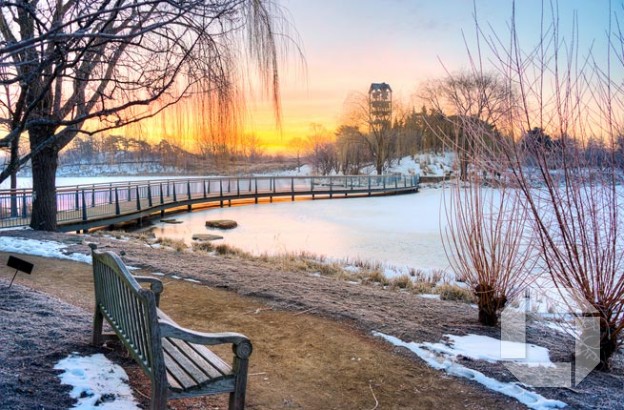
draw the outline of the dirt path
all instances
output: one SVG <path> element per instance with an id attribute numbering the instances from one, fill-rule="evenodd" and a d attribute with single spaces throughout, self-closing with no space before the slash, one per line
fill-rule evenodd
<path id="1" fill-rule="evenodd" d="M 438 342 L 445 333 L 461 334 L 469 332 L 496 335 L 496 331 L 482 328 L 476 321 L 476 312 L 467 305 L 420 298 L 410 293 L 384 290 L 286 270 L 257 261 L 151 248 L 146 245 L 88 236 L 85 241 L 97 242 L 99 247 L 122 253 L 127 264 L 142 268 L 145 273 L 160 272 L 165 274 L 166 291 L 161 307 L 183 325 L 205 331 L 237 331 L 248 335 L 254 343 L 248 399 L 249 409 L 295 408 L 316 409 L 411 409 L 443 407 L 448 408 L 523 408 L 517 402 L 486 390 L 471 381 L 449 377 L 428 367 L 418 359 L 371 336 L 372 329 L 408 340 Z M 90 311 L 92 305 L 90 267 L 79 263 L 28 257 L 36 266 L 32 276 L 20 276 L 20 283 L 42 290 Z M 542 394 L 584 407 L 583 402 L 600 407 L 615 403 L 621 394 L 622 375 L 616 372 L 605 378 L 601 376 L 585 388 L 573 392 L 556 389 L 541 389 Z M 211 408 L 224 404 L 222 399 L 210 399 L 185 403 L 171 402 L 174 408 Z M 135 389 L 145 395 L 148 388 L 133 364 L 125 360 L 124 365 L 137 383 Z M 512 379 L 502 366 L 474 363 L 472 367 L 495 373 L 496 378 Z M 562 340 L 549 338 L 554 355 L 566 356 L 566 350 L 556 347 Z M 76 236 L 49 234 L 50 238 L 76 243 Z M 67 249 L 87 254 L 88 248 L 83 244 L 76 244 Z M 173 275 L 202 282 L 196 283 L 175 279 Z M 30 236 L 32 232 L 24 231 L 17 235 Z M 541 337 L 536 330 L 532 337 Z"/>

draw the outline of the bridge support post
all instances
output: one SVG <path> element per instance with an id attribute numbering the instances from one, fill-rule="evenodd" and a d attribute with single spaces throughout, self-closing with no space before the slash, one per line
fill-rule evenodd
<path id="1" fill-rule="evenodd" d="M 137 184 L 136 189 L 136 205 L 137 211 L 140 211 L 141 209 L 141 201 L 139 189 L 139 187 Z"/>
<path id="2" fill-rule="evenodd" d="M 87 210 L 86 206 L 85 193 L 84 189 L 81 190 L 82 202 L 82 220 L 86 222 L 87 220 Z"/>
<path id="3" fill-rule="evenodd" d="M 28 214 L 27 200 L 26 193 L 27 192 L 23 191 L 22 198 L 22 216 L 23 218 L 27 218 Z"/>
<path id="4" fill-rule="evenodd" d="M 148 199 L 148 204 L 150 208 L 153 206 L 153 201 L 152 196 L 151 185 L 148 181 L 147 191 Z"/>
<path id="5" fill-rule="evenodd" d="M 312 198 L 313 200 L 315 199 L 314 188 L 314 179 L 313 176 L 310 180 L 310 190 L 312 194 Z"/>
<path id="6" fill-rule="evenodd" d="M 95 186 L 92 187 L 91 196 L 91 207 L 94 208 L 95 206 Z"/>
<path id="7" fill-rule="evenodd" d="M 368 179 L 368 196 L 371 196 L 371 178 L 369 174 Z"/>
<path id="8" fill-rule="evenodd" d="M 291 201 L 294 201 L 295 199 L 294 182 L 294 177 L 291 177 Z"/>
<path id="9" fill-rule="evenodd" d="M 219 181 L 219 185 L 220 203 L 220 207 L 223 208 L 223 181 L 221 178 Z"/>
<path id="10" fill-rule="evenodd" d="M 115 187 L 115 213 L 116 215 L 120 215 L 120 211 L 119 196 L 118 189 L 119 188 Z"/>
<path id="11" fill-rule="evenodd" d="M 193 200 L 192 199 L 191 188 L 190 182 L 191 181 L 187 180 L 187 196 L 189 201 Z M 187 205 L 187 209 L 190 213 L 192 210 L 192 204 L 189 203 L 188 207 Z"/>
<path id="12" fill-rule="evenodd" d="M 255 178 L 255 204 L 258 204 L 258 180 L 259 179 Z M 250 182 L 251 184 L 251 180 L 250 178 Z"/>
<path id="13" fill-rule="evenodd" d="M 330 190 L 330 194 L 329 195 L 330 199 L 333 198 L 333 180 L 330 176 L 329 178 L 329 182 L 330 182 L 329 186 Z"/>

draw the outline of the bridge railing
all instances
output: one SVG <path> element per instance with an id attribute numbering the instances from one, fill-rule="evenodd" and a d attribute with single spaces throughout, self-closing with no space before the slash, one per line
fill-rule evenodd
<path id="1" fill-rule="evenodd" d="M 104 219 L 151 209 L 161 209 L 203 202 L 228 200 L 240 198 L 251 198 L 283 196 L 310 195 L 356 194 L 400 191 L 418 186 L 418 176 L 393 174 L 378 176 L 271 176 L 247 177 L 200 177 L 104 183 L 58 187 L 56 191 L 57 203 L 57 222 L 61 224 L 71 222 Z M 0 227 L 8 227 L 28 225 L 30 221 L 33 201 L 33 192 L 30 188 L 17 190 L 0 190 Z"/>

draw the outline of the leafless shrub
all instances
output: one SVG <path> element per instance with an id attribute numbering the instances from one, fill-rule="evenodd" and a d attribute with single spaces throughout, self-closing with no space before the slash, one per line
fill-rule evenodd
<path id="1" fill-rule="evenodd" d="M 484 36 L 477 23 L 479 41 L 484 40 L 506 81 L 513 86 L 518 110 L 509 111 L 510 135 L 498 145 L 496 155 L 490 148 L 490 157 L 501 156 L 507 161 L 510 180 L 517 187 L 529 212 L 540 260 L 555 286 L 572 290 L 576 297 L 565 299 L 571 311 L 577 308 L 579 300 L 584 300 L 600 312 L 600 351 L 601 368 L 608 369 L 610 357 L 620 345 L 620 337 L 624 324 L 624 235 L 622 173 L 618 166 L 616 151 L 618 137 L 624 128 L 621 122 L 624 99 L 621 74 L 624 63 L 624 35 L 619 24 L 607 29 L 606 59 L 600 60 L 590 51 L 583 55 L 578 48 L 578 28 L 573 21 L 572 41 L 566 41 L 561 34 L 556 7 L 552 4 L 542 12 L 541 42 L 527 50 L 519 42 L 513 18 L 509 40 L 503 40 L 496 33 Z M 603 141 L 605 147 L 611 147 L 607 155 L 592 155 L 591 141 Z M 611 19 L 621 20 L 624 9 L 612 10 Z M 477 61 L 473 69 L 478 72 L 483 69 Z"/>
<path id="2" fill-rule="evenodd" d="M 491 326 L 497 325 L 499 311 L 506 306 L 507 301 L 520 294 L 533 279 L 532 270 L 534 263 L 532 256 L 531 242 L 525 224 L 528 212 L 521 204 L 522 197 L 512 190 L 503 186 L 495 189 L 484 187 L 482 179 L 473 175 L 469 183 L 448 185 L 444 198 L 444 203 L 448 224 L 443 236 L 443 242 L 447 256 L 458 278 L 467 284 L 476 297 L 479 310 L 479 322 Z"/>

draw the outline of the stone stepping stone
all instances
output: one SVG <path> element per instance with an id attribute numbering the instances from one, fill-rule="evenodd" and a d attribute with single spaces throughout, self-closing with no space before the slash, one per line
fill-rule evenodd
<path id="1" fill-rule="evenodd" d="M 159 221 L 163 223 L 174 224 L 179 224 L 183 223 L 183 222 L 176 219 L 162 219 Z"/>
<path id="2" fill-rule="evenodd" d="M 236 221 L 223 219 L 224 220 L 210 220 L 205 223 L 206 227 L 211 228 L 223 229 L 224 230 L 236 228 L 238 225 Z"/>
<path id="3" fill-rule="evenodd" d="M 223 239 L 223 237 L 218 235 L 208 234 L 193 234 L 192 239 L 192 240 L 201 241 L 211 241 L 216 240 Z"/>

